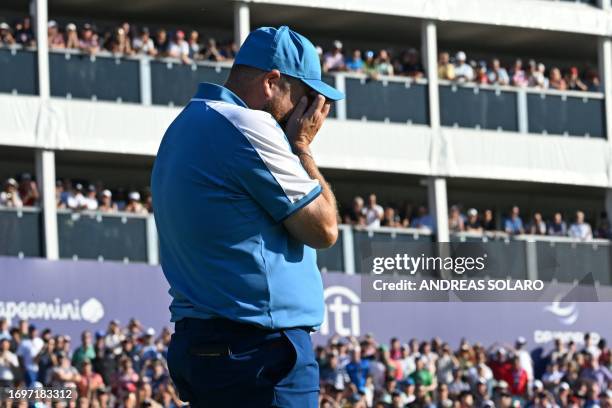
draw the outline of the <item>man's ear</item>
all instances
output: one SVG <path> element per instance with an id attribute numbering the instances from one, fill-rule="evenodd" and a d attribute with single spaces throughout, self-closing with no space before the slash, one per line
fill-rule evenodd
<path id="1" fill-rule="evenodd" d="M 274 70 L 265 73 L 264 78 L 264 93 L 267 99 L 272 98 L 274 92 L 274 88 L 279 88 L 280 84 L 279 85 L 281 75 L 279 70 L 274 69 Z"/>

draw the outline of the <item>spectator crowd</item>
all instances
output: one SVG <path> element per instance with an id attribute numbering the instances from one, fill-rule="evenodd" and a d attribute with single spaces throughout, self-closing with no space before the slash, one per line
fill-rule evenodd
<path id="1" fill-rule="evenodd" d="M 15 327 L 10 328 L 6 319 L 0 318 L 0 387 L 48 387 L 73 390 L 75 395 L 64 404 L 50 404 L 40 401 L 36 407 L 67 406 L 85 408 L 91 407 L 102 408 L 120 407 L 125 408 L 145 407 L 162 408 L 173 408 L 182 406 L 168 373 L 166 358 L 171 332 L 165 327 L 158 335 L 153 328 L 144 329 L 138 320 L 132 319 L 123 329 L 117 320 L 111 321 L 106 330 L 93 333 L 84 330 L 79 340 L 74 341 L 68 336 L 53 332 L 49 329 L 41 330 L 22 319 Z"/>
<path id="2" fill-rule="evenodd" d="M 120 188 L 116 190 L 115 194 L 100 183 L 84 185 L 80 182 L 73 182 L 69 179 L 57 180 L 55 188 L 56 204 L 58 209 L 66 209 L 76 211 L 98 211 L 104 213 L 124 212 L 138 214 L 145 214 L 152 213 L 152 198 L 148 189 L 144 189 L 143 195 L 137 190 L 126 191 Z M 3 189 L 0 193 L 0 207 L 20 208 L 40 205 L 41 197 L 36 183 L 29 173 L 23 173 L 16 179 L 11 177 L 5 181 Z"/>
<path id="3" fill-rule="evenodd" d="M 187 64 L 197 61 L 218 61 L 233 60 L 238 48 L 233 41 L 228 41 L 218 44 L 214 38 L 210 37 L 204 41 L 197 30 L 186 31 L 179 29 L 168 30 L 164 28 L 152 30 L 145 26 L 136 28 L 127 21 L 116 27 L 101 29 L 90 23 L 85 23 L 79 26 L 72 22 L 62 25 L 52 19 L 48 23 L 48 45 L 50 50 L 73 50 L 92 55 L 103 53 L 125 56 L 140 55 L 161 58 L 176 58 Z M 20 45 L 26 47 L 36 47 L 36 42 L 31 23 L 31 18 L 27 17 L 12 26 L 5 22 L 0 23 L 0 46 L 9 46 Z"/>
<path id="4" fill-rule="evenodd" d="M 569 407 L 612 408 L 612 366 L 609 346 L 603 339 L 595 343 L 590 333 L 584 335 L 584 344 L 580 346 L 573 341 L 565 342 L 559 338 L 555 339 L 553 349 L 534 358 L 526 347 L 526 339 L 520 337 L 512 344 L 494 344 L 489 347 L 462 340 L 457 350 L 437 337 L 428 342 L 412 339 L 405 343 L 396 338 L 391 339 L 389 344 L 380 344 L 372 334 L 366 334 L 362 339 L 333 337 L 327 345 L 315 348 L 320 368 L 322 393 L 320 406 L 326 408 L 473 408 L 562 408 Z"/>
<path id="5" fill-rule="evenodd" d="M 136 27 L 128 22 L 109 28 L 101 29 L 90 23 L 78 25 L 72 22 L 62 25 L 52 19 L 48 23 L 48 45 L 51 50 L 75 50 L 90 54 L 107 53 L 124 56 L 139 55 L 162 58 L 172 58 L 188 64 L 198 61 L 232 61 L 239 47 L 231 40 L 218 44 L 214 38 L 203 39 L 197 30 L 188 30 L 159 28 L 152 30 L 145 26 Z M 546 67 L 544 63 L 531 59 L 525 62 L 519 57 L 504 67 L 497 57 L 488 62 L 481 59 L 469 59 L 464 51 L 459 51 L 453 56 L 447 51 L 440 53 L 438 59 L 438 75 L 440 79 L 463 83 L 502 85 L 546 89 L 588 91 L 600 91 L 600 83 L 597 70 L 587 67 L 582 72 L 575 66 L 561 68 L 556 66 Z M 341 41 L 335 40 L 328 51 L 317 45 L 323 71 L 361 73 L 373 78 L 380 76 L 403 76 L 418 79 L 426 75 L 420 53 L 415 47 L 397 51 L 387 48 L 375 51 L 356 48 L 346 52 Z M 18 46 L 32 47 L 36 45 L 30 17 L 26 17 L 12 26 L 5 22 L 0 22 L 0 46 Z"/>
<path id="6" fill-rule="evenodd" d="M 314 349 L 320 372 L 320 408 L 542 408 L 612 408 L 612 364 L 610 350 L 605 340 L 586 333 L 583 344 L 556 338 L 550 352 L 531 353 L 527 350 L 525 338 L 519 337 L 512 345 L 497 343 L 487 348 L 481 344 L 462 340 L 456 350 L 438 338 L 422 341 L 414 338 L 404 343 L 395 337 L 387 344 L 379 343 L 371 333 L 360 338 L 334 336 L 325 344 Z M 152 328 L 144 329 L 139 320 L 133 319 L 124 327 L 116 320 L 111 321 L 106 329 L 95 333 L 83 331 L 80 339 L 73 343 L 71 338 L 46 328 L 42 330 L 24 320 L 11 327 L 6 319 L 0 317 L 0 387 L 50 387 L 72 389 L 76 396 L 63 406 L 108 408 L 157 407 L 171 408 L 183 406 L 169 376 L 166 357 L 172 332 L 164 327 L 159 334 Z M 36 407 L 52 406 L 41 400 Z"/>
<path id="7" fill-rule="evenodd" d="M 573 221 L 569 224 L 565 221 L 561 212 L 555 212 L 552 218 L 548 221 L 544 219 L 541 212 L 534 212 L 529 222 L 524 222 L 520 214 L 519 206 L 513 206 L 505 217 L 495 217 L 493 209 L 486 209 L 481 212 L 474 208 L 469 208 L 466 213 L 462 213 L 462 207 L 458 205 L 452 205 L 449 210 L 448 228 L 450 233 L 461 233 L 484 234 L 501 232 L 510 235 L 520 235 L 524 234 L 568 237 L 585 241 L 595 238 L 612 239 L 612 229 L 606 213 L 602 211 L 595 231 L 586 220 L 584 212 L 579 210 L 575 212 Z M 405 204 L 400 210 L 394 205 L 381 206 L 378 202 L 376 194 L 369 194 L 367 202 L 360 196 L 356 196 L 352 202 L 342 214 L 341 221 L 345 224 L 371 228 L 386 227 L 400 228 L 405 227 L 415 228 L 432 233 L 436 230 L 435 218 L 429 212 L 427 207 L 423 205 L 414 207 L 410 204 Z"/>

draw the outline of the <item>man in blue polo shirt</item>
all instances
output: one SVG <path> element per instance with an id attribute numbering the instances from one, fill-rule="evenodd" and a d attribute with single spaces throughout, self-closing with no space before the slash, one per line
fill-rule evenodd
<path id="1" fill-rule="evenodd" d="M 330 102 L 343 98 L 343 94 L 322 81 L 318 55 L 311 41 L 284 26 L 277 29 L 267 27 L 252 31 L 240 50 L 224 87 L 202 82 L 193 98 L 165 132 L 151 175 L 155 219 L 159 233 L 162 269 L 170 285 L 172 319 L 176 329 L 167 354 L 170 372 L 182 398 L 195 407 L 316 407 L 318 403 L 318 370 L 308 333 L 323 321 L 323 289 L 314 249 L 332 246 L 337 238 L 337 219 L 335 198 L 316 165 L 309 147 L 330 110 Z"/>

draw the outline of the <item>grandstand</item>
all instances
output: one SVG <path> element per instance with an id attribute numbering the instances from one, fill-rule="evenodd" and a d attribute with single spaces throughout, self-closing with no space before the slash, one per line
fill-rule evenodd
<path id="1" fill-rule="evenodd" d="M 324 275 L 328 317 L 316 336 L 318 344 L 340 336 L 361 336 L 372 331 L 383 343 L 393 336 L 428 338 L 441 336 L 455 346 L 465 337 L 488 344 L 525 335 L 530 346 L 550 347 L 556 337 L 581 343 L 585 331 L 611 338 L 612 326 L 602 322 L 609 309 L 602 303 L 561 304 L 460 304 L 414 303 L 409 306 L 411 325 L 403 328 L 390 320 L 400 306 L 362 302 L 358 295 L 363 262 L 380 245 L 398 248 L 416 243 L 451 242 L 492 242 L 491 250 L 514 266 L 490 271 L 493 276 L 573 283 L 586 275 L 608 290 L 612 285 L 612 144 L 612 0 L 390 0 L 386 1 L 260 0 L 143 1 L 3 0 L 0 9 L 0 79 L 0 175 L 4 195 L 0 202 L 0 295 L 0 317 L 25 318 L 76 337 L 81 330 L 100 330 L 115 316 L 125 323 L 133 316 L 158 330 L 168 321 L 166 287 L 159 269 L 158 241 L 148 191 L 150 171 L 163 133 L 202 80 L 222 84 L 231 68 L 233 51 L 254 27 L 287 25 L 309 37 L 321 48 L 323 61 L 340 40 L 347 65 L 354 49 L 380 57 L 380 49 L 389 51 L 396 69 L 372 74 L 364 69 L 327 69 L 323 79 L 346 93 L 346 99 L 335 104 L 312 149 L 319 165 L 338 197 L 343 221 L 336 246 L 318 252 L 318 264 Z M 161 52 L 156 35 L 164 29 L 173 40 L 179 30 L 199 32 L 198 50 L 187 56 Z M 97 46 L 58 47 L 50 40 L 54 23 L 66 40 L 70 24 L 76 25 L 80 42 L 89 24 L 100 37 Z M 456 68 L 463 51 L 476 79 L 447 78 L 440 74 L 439 56 L 448 52 Z M 536 77 L 529 60 L 544 64 L 546 85 L 515 82 L 515 60 L 522 59 L 526 74 Z M 156 54 L 126 49 L 119 37 L 134 41 L 147 27 L 158 49 Z M 511 78 L 505 83 L 476 76 L 492 72 L 492 59 L 499 59 Z M 366 218 L 372 193 L 386 214 L 371 224 Z M 17 25 L 31 15 L 33 36 L 20 44 Z M 409 72 L 399 57 L 416 51 L 420 57 Z M 513 206 L 519 207 L 523 226 L 508 223 Z M 478 228 L 468 229 L 468 209 L 477 209 Z M 7 205 L 12 190 L 22 192 L 21 205 Z M 104 191 L 113 197 L 110 211 L 101 211 Z M 553 220 L 559 212 L 566 228 L 557 234 Z M 552 71 L 559 66 L 565 85 L 557 86 Z M 481 323 L 486 320 L 505 323 L 494 332 Z M 584 87 L 569 85 L 575 68 Z M 87 189 L 91 184 L 95 206 L 88 208 Z M 86 276 L 87 288 L 75 287 L 81 276 Z M 361 196 L 366 203 L 356 211 L 353 204 Z M 28 205 L 23 191 L 36 195 Z M 133 299 L 135 289 L 147 294 Z M 586 222 L 575 221 L 581 211 Z M 544 219 L 541 228 L 535 213 Z"/>

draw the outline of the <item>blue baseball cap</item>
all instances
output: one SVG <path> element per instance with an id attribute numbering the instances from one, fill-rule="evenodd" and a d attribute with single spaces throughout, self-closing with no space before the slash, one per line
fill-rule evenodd
<path id="1" fill-rule="evenodd" d="M 266 71 L 277 69 L 283 74 L 297 78 L 314 90 L 329 99 L 336 101 L 344 98 L 344 94 L 321 80 L 321 68 L 318 54 L 314 46 L 307 38 L 285 26 L 277 28 L 271 27 L 262 27 L 255 30 L 250 33 L 241 47 L 235 59 L 235 64 L 246 65 Z"/>

